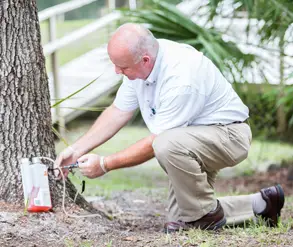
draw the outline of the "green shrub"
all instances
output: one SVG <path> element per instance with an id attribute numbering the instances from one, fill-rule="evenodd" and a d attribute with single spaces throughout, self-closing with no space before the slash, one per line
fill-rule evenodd
<path id="1" fill-rule="evenodd" d="M 277 106 L 279 102 L 278 98 L 277 89 L 275 85 L 262 84 L 250 84 L 234 83 L 233 86 L 235 90 L 241 98 L 243 102 L 247 105 L 250 111 L 250 123 L 254 137 L 257 137 L 267 139 L 281 139 L 293 142 L 293 137 L 292 126 L 290 126 L 286 133 L 283 134 L 281 138 L 277 132 Z M 285 106 L 287 115 L 288 125 L 289 125 L 292 115 L 292 105 L 286 104 Z"/>

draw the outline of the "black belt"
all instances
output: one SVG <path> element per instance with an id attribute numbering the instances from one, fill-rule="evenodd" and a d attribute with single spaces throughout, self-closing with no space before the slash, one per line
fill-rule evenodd
<path id="1" fill-rule="evenodd" d="M 235 121 L 229 124 L 237 124 L 244 123 L 249 124 L 249 122 L 248 117 L 246 120 L 242 121 Z"/>
<path id="2" fill-rule="evenodd" d="M 244 121 L 236 121 L 232 123 L 245 123 L 249 124 L 249 121 L 247 117 Z"/>
<path id="3" fill-rule="evenodd" d="M 236 121 L 226 124 L 219 123 L 211 124 L 209 125 L 218 125 L 222 126 L 234 124 L 238 124 L 245 123 L 249 125 L 249 120 L 247 119 L 243 121 Z"/>

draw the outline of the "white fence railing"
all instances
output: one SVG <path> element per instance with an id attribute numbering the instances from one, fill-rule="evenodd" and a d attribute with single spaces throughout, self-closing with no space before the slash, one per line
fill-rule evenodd
<path id="1" fill-rule="evenodd" d="M 49 42 L 43 46 L 45 56 L 50 56 L 51 60 L 51 67 L 53 79 L 54 89 L 54 94 L 56 99 L 60 99 L 59 80 L 59 67 L 57 57 L 57 52 L 61 49 L 78 40 L 85 37 L 90 34 L 98 30 L 106 27 L 110 24 L 118 20 L 121 16 L 119 12 L 115 12 L 116 6 L 116 0 L 108 0 L 108 8 L 110 13 L 83 27 L 76 30 L 65 36 L 61 38 L 57 39 L 56 21 L 58 16 L 62 15 L 68 12 L 82 7 L 97 1 L 98 0 L 74 0 L 54 6 L 39 12 L 39 22 L 48 21 L 49 23 Z M 61 116 L 59 108 L 57 107 L 55 112 L 57 121 L 61 126 L 65 126 L 64 118 Z M 136 0 L 129 0 L 128 3 L 130 9 L 136 9 Z"/>

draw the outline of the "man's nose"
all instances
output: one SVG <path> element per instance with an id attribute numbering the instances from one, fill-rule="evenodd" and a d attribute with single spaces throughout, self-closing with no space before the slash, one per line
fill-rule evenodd
<path id="1" fill-rule="evenodd" d="M 120 68 L 116 66 L 115 65 L 115 70 L 116 74 L 122 74 L 123 73 L 121 69 L 122 68 Z"/>

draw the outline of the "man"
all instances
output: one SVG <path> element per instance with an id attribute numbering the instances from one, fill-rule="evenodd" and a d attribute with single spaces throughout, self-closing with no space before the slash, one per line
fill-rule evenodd
<path id="1" fill-rule="evenodd" d="M 124 75 L 124 81 L 119 89 L 113 104 L 104 111 L 87 133 L 59 155 L 55 164 L 62 166 L 78 161 L 81 173 L 90 178 L 96 178 L 111 170 L 138 165 L 150 159 L 155 156 L 169 178 L 169 197 L 168 220 L 164 228 L 166 232 L 170 232 L 193 227 L 204 229 L 218 229 L 227 223 L 238 223 L 257 215 L 262 216 L 272 226 L 276 226 L 284 203 L 284 193 L 280 185 L 264 189 L 253 195 L 225 197 L 218 200 L 214 198 L 214 184 L 217 173 L 221 168 L 233 166 L 244 160 L 247 156 L 251 141 L 251 131 L 249 126 L 246 122 L 249 116 L 248 109 L 242 102 L 231 86 L 212 62 L 200 52 L 188 45 L 181 44 L 167 40 L 156 40 L 150 31 L 139 25 L 129 23 L 122 26 L 114 33 L 108 45 L 108 54 L 115 67 L 116 73 Z M 130 120 L 134 112 L 139 107 L 147 126 L 152 134 L 120 152 L 104 157 L 94 154 L 85 154 L 109 139 Z"/>

